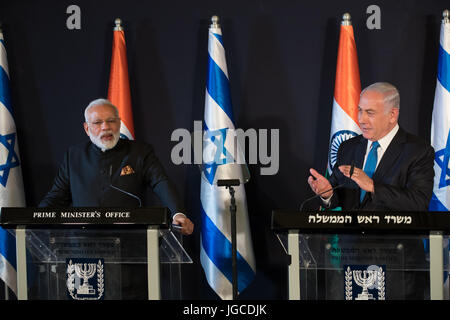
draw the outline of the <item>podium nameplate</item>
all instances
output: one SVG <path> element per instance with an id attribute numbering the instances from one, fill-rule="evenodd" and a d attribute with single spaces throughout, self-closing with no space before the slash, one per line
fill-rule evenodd
<path id="1" fill-rule="evenodd" d="M 327 231 L 334 233 L 337 229 L 341 233 L 366 231 L 369 232 L 373 231 L 380 232 L 417 233 L 428 232 L 432 230 L 439 230 L 449 234 L 450 230 L 450 215 L 446 212 L 382 212 L 360 211 L 310 211 L 298 212 L 292 211 L 274 210 L 272 213 L 272 220 L 271 224 L 272 230 L 279 231 L 293 229 L 298 229 L 305 233 L 323 233 Z"/>
<path id="2" fill-rule="evenodd" d="M 163 228 L 167 228 L 170 224 L 170 216 L 168 208 L 162 207 L 134 208 L 110 208 L 88 207 L 52 208 L 37 208 L 29 207 L 25 208 L 3 207 L 0 213 L 0 225 L 4 228 L 14 228 L 18 225 L 25 225 L 29 228 L 36 228 L 43 225 L 47 227 L 74 227 L 74 225 L 82 225 L 100 227 L 103 225 L 117 225 L 123 227 L 130 225 L 142 226 L 147 225 L 154 225 Z"/>

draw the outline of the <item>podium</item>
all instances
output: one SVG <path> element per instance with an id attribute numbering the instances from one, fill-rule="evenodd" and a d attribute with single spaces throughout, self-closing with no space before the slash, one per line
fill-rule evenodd
<path id="1" fill-rule="evenodd" d="M 171 219 L 167 208 L 159 207 L 126 209 L 122 208 L 93 208 L 89 207 L 65 208 L 14 208 L 2 207 L 0 215 L 0 225 L 16 236 L 16 243 L 18 299 L 66 300 L 138 299 L 147 298 L 152 300 L 167 299 L 181 299 L 181 264 L 193 263 L 181 244 L 182 238 L 171 232 Z"/>
<path id="2" fill-rule="evenodd" d="M 299 212 L 284 210 L 273 210 L 271 226 L 286 253 L 290 256 L 290 263 L 288 267 L 288 297 L 292 300 L 386 300 L 429 299 L 436 300 L 449 299 L 448 286 L 443 285 L 449 274 L 449 260 L 448 235 L 450 231 L 450 216 L 448 212 L 375 212 L 315 211 Z"/>

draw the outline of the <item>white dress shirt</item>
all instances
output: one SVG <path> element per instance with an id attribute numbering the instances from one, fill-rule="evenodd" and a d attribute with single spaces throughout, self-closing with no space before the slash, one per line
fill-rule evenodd
<path id="1" fill-rule="evenodd" d="M 396 126 L 386 135 L 382 138 L 378 140 L 379 145 L 380 145 L 377 150 L 377 163 L 376 168 L 377 168 L 380 161 L 384 154 L 394 137 L 397 133 L 399 129 L 399 125 L 397 123 Z M 364 158 L 363 167 L 364 168 L 369 152 L 373 142 L 369 140 L 367 146 L 366 153 Z"/>
<path id="2" fill-rule="evenodd" d="M 396 126 L 386 135 L 382 138 L 377 141 L 380 145 L 377 150 L 377 164 L 376 166 L 377 168 L 385 152 L 392 141 L 394 137 L 397 133 L 399 129 L 399 125 L 397 123 Z M 367 147 L 362 168 L 364 168 L 369 152 L 373 142 L 369 140 L 367 144 Z M 331 200 L 332 196 L 331 197 L 327 199 L 321 198 L 325 205 L 328 206 Z"/>

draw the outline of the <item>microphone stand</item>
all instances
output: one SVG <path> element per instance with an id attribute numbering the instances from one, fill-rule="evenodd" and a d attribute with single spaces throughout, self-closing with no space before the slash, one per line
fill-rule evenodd
<path id="1" fill-rule="evenodd" d="M 299 211 L 301 212 L 303 209 L 304 204 L 311 200 L 312 200 L 319 197 L 328 192 L 333 191 L 343 186 L 345 184 L 341 184 L 339 185 L 331 188 L 327 190 L 320 193 L 316 194 L 313 196 L 309 198 L 308 198 L 301 203 Z"/>
<path id="2" fill-rule="evenodd" d="M 118 191 L 123 193 L 136 199 L 139 203 L 139 207 L 142 207 L 142 203 L 141 199 L 137 196 L 131 193 L 126 191 L 111 184 L 110 183 L 110 187 Z"/>
<path id="3" fill-rule="evenodd" d="M 110 187 L 129 196 L 135 198 L 139 203 L 139 207 L 142 207 L 142 202 L 140 198 L 140 197 L 122 189 L 113 185 L 112 182 L 112 165 L 110 165 L 109 175 L 110 177 Z"/>
<path id="4" fill-rule="evenodd" d="M 229 189 L 230 197 L 231 195 L 230 203 L 231 227 L 231 233 L 232 255 L 232 296 L 233 300 L 236 300 L 238 293 L 238 284 L 237 261 L 237 255 L 236 232 L 236 213 L 237 209 L 234 195 L 235 193 L 233 186 L 239 186 L 240 184 L 239 179 L 224 179 L 216 181 L 218 186 L 224 186 Z"/>

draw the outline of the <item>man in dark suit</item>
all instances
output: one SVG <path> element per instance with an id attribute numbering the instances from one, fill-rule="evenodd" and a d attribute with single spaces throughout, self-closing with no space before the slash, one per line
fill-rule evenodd
<path id="1" fill-rule="evenodd" d="M 52 187 L 40 203 L 39 207 L 136 207 L 140 206 L 145 190 L 149 187 L 158 196 L 163 204 L 168 207 L 172 215 L 172 223 L 179 226 L 179 231 L 186 236 L 192 234 L 194 225 L 184 212 L 180 199 L 173 184 L 169 179 L 155 154 L 151 145 L 142 142 L 120 139 L 120 129 L 121 123 L 117 108 L 105 99 L 98 99 L 91 102 L 85 110 L 84 130 L 91 140 L 84 143 L 70 147 L 66 154 L 57 174 Z M 121 269 L 114 268 L 114 264 L 108 264 L 111 268 L 108 276 L 117 283 L 121 283 L 121 290 L 109 289 L 109 298 L 120 299 L 147 299 L 147 265 L 140 263 L 131 263 L 126 261 L 138 261 L 147 254 L 145 229 L 129 232 L 119 240 L 120 248 L 108 255 L 120 255 L 122 263 Z M 117 232 L 110 234 L 100 233 L 90 235 L 90 240 L 94 237 L 104 241 L 118 237 Z M 83 232 L 75 230 L 72 235 L 73 239 L 86 236 Z M 118 258 L 114 256 L 113 260 Z"/>
<path id="2" fill-rule="evenodd" d="M 193 233 L 193 223 L 185 215 L 175 187 L 169 179 L 155 154 L 151 145 L 142 142 L 120 139 L 120 129 L 121 123 L 117 108 L 105 99 L 98 99 L 91 102 L 85 110 L 85 117 L 84 130 L 91 140 L 69 148 L 60 167 L 51 189 L 38 205 L 42 207 L 54 206 L 59 207 L 73 206 L 78 207 L 86 206 L 137 207 L 141 205 L 141 200 L 146 188 L 150 187 L 170 210 L 173 218 L 173 224 L 180 225 L 182 233 L 187 235 Z"/>
<path id="3" fill-rule="evenodd" d="M 358 119 L 362 134 L 346 141 L 341 144 L 338 151 L 337 160 L 329 180 L 313 169 L 310 169 L 311 176 L 307 179 L 311 188 L 316 194 L 320 194 L 338 185 L 343 184 L 341 188 L 321 194 L 324 208 L 334 208 L 340 206 L 344 210 L 403 211 L 428 211 L 428 205 L 432 195 L 434 174 L 434 151 L 430 144 L 415 136 L 404 131 L 398 124 L 400 101 L 398 90 L 392 85 L 388 83 L 375 83 L 364 89 L 360 96 Z M 424 261 L 423 247 L 416 241 L 412 241 L 404 248 L 409 250 L 413 257 L 407 257 L 411 264 Z M 415 298 L 423 298 L 422 284 L 410 289 L 405 295 Z"/>
<path id="4" fill-rule="evenodd" d="M 434 151 L 430 144 L 419 138 L 406 132 L 398 126 L 399 108 L 399 93 L 395 87 L 386 83 L 375 83 L 362 91 L 360 98 L 358 121 L 363 134 L 342 143 L 338 151 L 337 161 L 333 169 L 333 173 L 328 180 L 312 168 L 308 182 L 315 193 L 319 194 L 342 183 L 347 184 L 335 192 L 331 191 L 322 195 L 326 207 L 331 208 L 340 206 L 345 210 L 361 209 L 366 210 L 374 210 L 427 211 L 429 202 L 432 196 L 434 173 Z M 364 170 L 364 165 L 374 142 L 378 142 L 377 159 L 376 169 L 370 178 Z M 353 173 L 350 178 L 350 171 L 352 164 L 354 168 Z M 361 202 L 361 193 L 365 193 Z"/>

